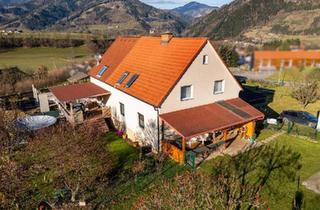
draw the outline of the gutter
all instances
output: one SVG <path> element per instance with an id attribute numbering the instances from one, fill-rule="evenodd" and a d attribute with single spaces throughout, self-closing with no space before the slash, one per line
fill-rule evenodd
<path id="1" fill-rule="evenodd" d="M 158 146 L 157 150 L 159 154 L 160 152 L 160 121 L 159 123 L 160 112 L 159 108 L 155 107 L 154 108 L 157 113 L 157 129 L 158 135 L 157 137 L 158 139 L 157 138 L 158 142 L 157 148 Z"/>

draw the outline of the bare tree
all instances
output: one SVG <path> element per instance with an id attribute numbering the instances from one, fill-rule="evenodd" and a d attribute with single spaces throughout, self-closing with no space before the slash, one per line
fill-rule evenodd
<path id="1" fill-rule="evenodd" d="M 318 100 L 320 99 L 320 97 L 319 82 L 315 80 L 307 80 L 303 82 L 296 82 L 292 85 L 292 89 L 291 96 L 297 100 L 298 100 L 300 104 L 304 106 L 305 109 L 309 104 L 314 103 Z"/>
<path id="2" fill-rule="evenodd" d="M 33 77 L 34 79 L 39 81 L 41 80 L 45 80 L 48 76 L 48 74 L 49 72 L 47 67 L 43 65 L 39 66 L 37 70 L 33 73 Z"/>
<path id="3" fill-rule="evenodd" d="M 81 127 L 74 130 L 71 128 L 63 126 L 54 130 L 55 133 L 44 136 L 45 135 L 38 135 L 42 137 L 37 141 L 46 141 L 48 145 L 46 146 L 51 148 L 53 158 L 52 163 L 57 174 L 57 179 L 61 179 L 66 187 L 71 191 L 71 201 L 75 202 L 78 195 L 88 186 L 93 183 L 98 176 L 102 176 L 112 169 L 112 159 L 110 155 L 106 150 L 106 148 L 102 147 L 97 140 L 96 132 L 87 127 Z"/>

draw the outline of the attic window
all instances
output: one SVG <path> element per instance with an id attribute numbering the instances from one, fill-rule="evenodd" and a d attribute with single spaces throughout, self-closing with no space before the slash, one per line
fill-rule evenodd
<path id="1" fill-rule="evenodd" d="M 129 72 L 125 72 L 119 79 L 117 82 L 117 84 L 121 84 L 128 76 L 130 73 Z"/>
<path id="2" fill-rule="evenodd" d="M 126 84 L 126 86 L 124 87 L 128 88 L 132 86 L 135 81 L 136 81 L 139 76 L 140 75 L 134 74 Z"/>
<path id="3" fill-rule="evenodd" d="M 103 66 L 99 71 L 97 74 L 98 77 L 100 77 L 107 71 L 108 67 L 107 66 Z"/>
<path id="4" fill-rule="evenodd" d="M 203 64 L 206 65 L 209 63 L 209 59 L 208 55 L 204 55 L 203 58 Z"/>

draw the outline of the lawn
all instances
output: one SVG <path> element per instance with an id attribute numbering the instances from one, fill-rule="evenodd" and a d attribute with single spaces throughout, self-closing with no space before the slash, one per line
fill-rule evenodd
<path id="1" fill-rule="evenodd" d="M 303 106 L 295 99 L 291 97 L 290 92 L 290 87 L 280 86 L 269 88 L 275 90 L 275 93 L 273 102 L 269 104 L 269 107 L 279 113 L 283 111 L 284 110 L 292 109 L 293 110 L 300 110 L 307 111 L 315 115 L 315 117 L 317 113 L 320 109 L 320 100 L 319 100 L 315 103 L 308 105 L 305 110 Z"/>
<path id="2" fill-rule="evenodd" d="M 299 173 L 301 179 L 301 183 L 316 173 L 320 171 L 320 160 L 319 156 L 320 152 L 320 144 L 305 140 L 300 138 L 294 137 L 287 135 L 285 135 L 278 138 L 276 142 L 282 145 L 286 145 L 293 149 L 301 154 L 301 159 L 302 167 Z M 269 202 L 271 209 L 291 209 L 291 204 L 293 196 L 297 189 L 297 183 L 287 183 L 283 184 L 280 179 L 277 188 L 281 192 L 275 196 L 270 198 Z M 303 186 L 301 186 L 301 190 L 303 191 L 304 195 L 304 209 L 308 209 L 313 210 L 320 209 L 320 195 L 317 194 L 307 189 Z M 276 144 L 275 142 L 272 144 Z"/>
<path id="3" fill-rule="evenodd" d="M 3 68 L 16 66 L 22 70 L 29 73 L 34 71 L 36 69 L 41 65 L 47 66 L 50 69 L 58 68 L 66 66 L 71 64 L 75 62 L 79 62 L 88 59 L 91 55 L 89 51 L 85 45 L 80 47 L 72 48 L 57 48 L 49 47 L 27 48 L 20 48 L 9 50 L 5 50 L 0 51 L 0 68 Z"/>
<path id="4" fill-rule="evenodd" d="M 297 81 L 301 79 L 305 78 L 316 73 L 318 71 L 320 71 L 319 69 L 311 68 L 300 69 L 296 68 L 292 68 L 288 69 L 284 69 L 283 71 L 277 71 L 269 77 L 266 79 L 270 80 L 277 81 L 280 79 L 280 81 Z M 320 78 L 319 79 L 320 81 Z"/>
<path id="5" fill-rule="evenodd" d="M 301 110 L 309 112 L 316 116 L 318 111 L 320 111 L 320 101 L 319 99 L 316 103 L 310 104 L 304 109 L 304 106 L 300 104 L 297 100 L 291 97 L 291 94 L 290 87 L 286 86 L 279 86 L 275 85 L 271 86 L 270 85 L 266 86 L 259 83 L 252 82 L 247 85 L 252 86 L 259 86 L 266 89 L 273 90 L 275 91 L 273 98 L 273 101 L 269 104 L 268 105 L 270 108 L 278 113 L 280 113 L 284 110 L 289 110 L 287 109 L 296 110 Z"/>
<path id="6" fill-rule="evenodd" d="M 301 178 L 301 183 L 310 177 L 315 173 L 320 171 L 320 160 L 319 156 L 320 152 L 320 144 L 287 135 L 283 135 L 271 144 L 273 145 L 277 144 L 281 146 L 284 145 L 289 146 L 293 150 L 299 152 L 301 155 L 301 160 L 302 166 L 301 170 L 299 174 Z M 278 190 L 276 195 L 274 196 L 265 195 L 264 198 L 267 202 L 271 210 L 272 209 L 291 209 L 292 207 L 291 203 L 297 189 L 297 182 L 286 182 L 282 180 L 278 177 L 274 177 L 272 182 L 274 190 Z M 304 209 L 311 210 L 315 210 L 320 209 L 320 195 L 317 194 L 307 189 L 303 186 L 301 186 L 304 196 Z M 200 170 L 210 173 L 212 171 L 214 163 L 220 159 L 215 159 L 205 162 L 200 166 Z"/>

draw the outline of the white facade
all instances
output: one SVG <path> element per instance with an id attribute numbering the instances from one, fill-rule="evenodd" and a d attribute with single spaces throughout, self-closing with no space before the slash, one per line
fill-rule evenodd
<path id="1" fill-rule="evenodd" d="M 236 98 L 238 97 L 241 90 L 240 86 L 229 71 L 215 50 L 209 42 L 202 50 L 198 55 L 180 80 L 175 86 L 164 102 L 161 107 L 161 114 L 199 106 L 207 104 L 214 103 L 221 100 L 226 100 Z M 181 87 L 191 85 L 192 85 L 192 98 L 188 100 L 183 101 L 180 97 L 181 91 Z M 218 94 L 214 94 L 214 85 L 215 81 L 219 81 L 222 80 L 224 85 L 223 92 Z M 204 64 L 204 56 L 208 57 L 207 64 Z"/>
<path id="2" fill-rule="evenodd" d="M 128 137 L 133 140 L 142 141 L 147 144 L 152 145 L 154 151 L 158 151 L 159 131 L 159 114 L 171 112 L 212 103 L 222 100 L 226 100 L 238 97 L 241 88 L 210 43 L 208 42 L 179 81 L 175 86 L 161 106 L 159 110 L 155 107 L 142 101 L 119 90 L 101 81 L 91 77 L 91 82 L 111 93 L 111 95 L 106 105 L 115 110 L 120 119 L 124 121 L 126 125 Z M 181 100 L 181 87 L 191 85 L 192 85 L 192 99 L 186 100 Z M 214 83 L 219 80 L 223 80 L 223 92 L 218 94 L 214 94 Z M 142 114 L 144 117 L 145 128 L 139 127 L 138 113 Z M 124 104 L 125 110 L 125 116 L 121 116 L 120 111 L 120 103 Z"/>
<path id="3" fill-rule="evenodd" d="M 111 107 L 113 115 L 116 113 L 123 122 L 125 123 L 128 136 L 131 140 L 141 141 L 148 138 L 148 142 L 143 142 L 147 144 L 151 144 L 154 150 L 157 151 L 158 147 L 158 122 L 157 124 L 158 116 L 158 112 L 155 107 L 125 93 L 101 81 L 91 77 L 91 82 L 100 87 L 110 92 L 112 94 L 108 100 L 106 105 Z M 144 117 L 145 127 L 144 129 L 139 126 L 138 113 L 142 114 Z M 124 104 L 125 112 L 125 116 L 120 115 L 120 103 Z"/>

